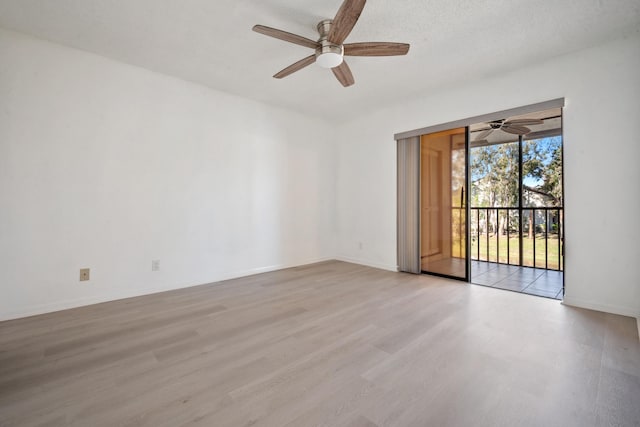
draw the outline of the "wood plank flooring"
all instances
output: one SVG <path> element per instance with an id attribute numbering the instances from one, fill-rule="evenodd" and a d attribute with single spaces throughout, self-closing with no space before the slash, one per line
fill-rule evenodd
<path id="1" fill-rule="evenodd" d="M 491 289 L 438 278 L 395 273 L 335 261 L 0 323 L 0 425 L 5 426 L 544 426 L 640 426 L 640 347 L 635 319 L 567 307 L 557 301 Z"/>

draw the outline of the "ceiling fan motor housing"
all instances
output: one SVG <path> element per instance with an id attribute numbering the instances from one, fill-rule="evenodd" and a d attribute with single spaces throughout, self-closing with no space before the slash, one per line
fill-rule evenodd
<path id="1" fill-rule="evenodd" d="M 316 59 L 316 63 L 323 68 L 333 68 L 338 66 L 343 62 L 344 48 L 342 45 L 337 45 L 330 42 L 327 38 L 330 31 L 333 20 L 327 19 L 318 23 L 317 28 L 320 38 L 317 42 L 321 45 L 315 50 Z"/>

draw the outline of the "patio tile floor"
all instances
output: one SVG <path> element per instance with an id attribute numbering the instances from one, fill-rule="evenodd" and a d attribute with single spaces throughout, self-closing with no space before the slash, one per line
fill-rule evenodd
<path id="1" fill-rule="evenodd" d="M 555 299 L 562 299 L 563 277 L 563 272 L 527 267 L 523 267 L 493 263 L 484 261 L 472 261 L 471 270 L 471 283 L 486 286 L 518 292 Z"/>

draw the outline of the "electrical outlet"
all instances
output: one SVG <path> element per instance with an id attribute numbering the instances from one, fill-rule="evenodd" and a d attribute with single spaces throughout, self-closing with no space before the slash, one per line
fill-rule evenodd
<path id="1" fill-rule="evenodd" d="M 152 271 L 159 271 L 160 269 L 160 260 L 152 260 L 152 264 L 151 265 Z"/>
<path id="2" fill-rule="evenodd" d="M 83 268 L 81 269 L 80 270 L 80 281 L 86 281 L 90 280 L 90 269 L 88 268 Z"/>

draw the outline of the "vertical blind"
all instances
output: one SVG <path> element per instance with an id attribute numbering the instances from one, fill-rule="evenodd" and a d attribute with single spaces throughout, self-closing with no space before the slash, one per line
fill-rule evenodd
<path id="1" fill-rule="evenodd" d="M 421 274 L 420 257 L 420 136 L 397 140 L 397 201 L 398 225 L 397 236 L 398 271 Z"/>

